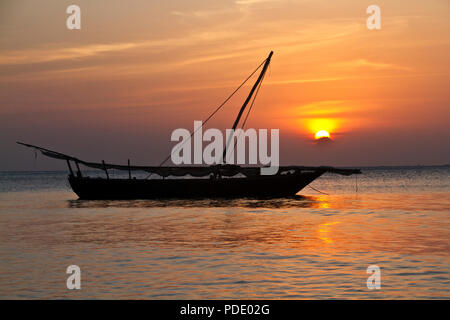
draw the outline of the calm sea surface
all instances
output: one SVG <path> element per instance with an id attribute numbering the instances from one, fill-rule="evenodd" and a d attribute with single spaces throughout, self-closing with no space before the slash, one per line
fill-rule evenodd
<path id="1" fill-rule="evenodd" d="M 450 167 L 418 167 L 414 168 L 367 168 L 358 178 L 356 191 L 356 178 L 326 175 L 312 183 L 313 187 L 330 195 L 321 194 L 308 187 L 299 193 L 302 197 L 261 201 L 255 200 L 87 201 L 81 201 L 69 190 L 65 172 L 0 173 L 0 298 L 75 298 L 218 299 L 265 299 L 342 298 L 346 299 L 431 298 L 450 298 Z M 74 264 L 81 268 L 81 290 L 67 290 L 66 285 L 66 267 Z M 381 290 L 368 290 L 366 283 L 368 266 L 374 264 L 381 268 Z"/>

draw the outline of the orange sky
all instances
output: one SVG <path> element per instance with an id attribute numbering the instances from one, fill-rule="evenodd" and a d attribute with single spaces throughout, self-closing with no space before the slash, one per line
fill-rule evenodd
<path id="1" fill-rule="evenodd" d="M 61 168 L 54 160 L 40 160 L 35 164 L 29 151 L 13 144 L 18 140 L 40 145 L 94 161 L 105 160 L 124 163 L 129 156 L 138 164 L 158 164 L 174 146 L 169 140 L 173 129 L 183 127 L 192 130 L 193 121 L 203 119 L 274 49 L 274 56 L 255 106 L 247 123 L 248 128 L 280 128 L 281 164 L 330 165 L 344 166 L 440 164 L 450 163 L 450 92 L 450 2 L 446 0 L 375 1 L 271 0 L 181 1 L 116 0 L 76 1 L 82 12 L 82 30 L 69 31 L 66 27 L 66 8 L 74 1 L 32 0 L 7 0 L 0 3 L 0 151 L 0 170 L 15 170 Z M 247 86 L 210 124 L 216 128 L 230 127 L 249 89 Z M 381 6 L 382 30 L 370 31 L 366 28 L 366 9 L 371 3 Z M 335 143 L 320 147 L 312 142 L 315 130 L 329 130 Z"/>

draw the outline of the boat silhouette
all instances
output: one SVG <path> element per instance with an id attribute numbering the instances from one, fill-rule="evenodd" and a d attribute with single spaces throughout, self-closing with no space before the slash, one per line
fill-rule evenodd
<path id="1" fill-rule="evenodd" d="M 37 150 L 48 157 L 66 161 L 69 169 L 68 180 L 72 189 L 80 199 L 99 200 L 132 199 L 158 199 L 177 198 L 181 199 L 198 198 L 275 198 L 293 196 L 313 181 L 328 172 L 343 175 L 361 174 L 359 169 L 338 168 L 326 166 L 313 167 L 299 166 L 280 166 L 277 173 L 273 175 L 261 175 L 261 167 L 246 167 L 226 163 L 227 148 L 231 145 L 229 140 L 223 151 L 223 161 L 218 164 L 207 166 L 162 166 L 170 158 L 170 154 L 159 166 L 131 166 L 129 159 L 127 165 L 110 164 L 103 161 L 99 163 L 85 161 L 72 156 L 34 145 L 21 142 L 16 143 Z M 233 124 L 232 131 L 236 129 L 248 104 L 252 101 L 250 111 L 271 60 L 273 52 L 272 52 L 248 78 L 207 119 L 208 120 L 229 100 L 256 71 L 262 68 L 258 77 L 242 106 Z M 106 177 L 91 177 L 84 174 L 80 169 L 80 165 L 90 168 L 103 170 Z M 128 172 L 128 177 L 122 178 L 111 178 L 108 171 L 110 169 Z M 136 178 L 131 174 L 136 171 L 146 172 L 150 175 L 156 175 L 161 178 Z M 71 167 L 75 163 L 76 171 Z"/>

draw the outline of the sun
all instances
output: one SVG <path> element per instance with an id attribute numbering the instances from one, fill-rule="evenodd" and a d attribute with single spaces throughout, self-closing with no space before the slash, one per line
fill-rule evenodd
<path id="1" fill-rule="evenodd" d="M 319 130 L 321 131 L 316 132 L 315 137 L 316 140 L 323 138 L 330 138 L 330 136 L 329 132 L 328 132 L 324 130 Z"/>

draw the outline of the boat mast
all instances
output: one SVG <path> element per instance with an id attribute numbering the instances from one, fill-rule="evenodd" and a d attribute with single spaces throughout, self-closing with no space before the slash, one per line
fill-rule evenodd
<path id="1" fill-rule="evenodd" d="M 267 69 L 270 63 L 272 55 L 273 55 L 273 51 L 271 51 L 267 59 L 266 60 L 264 65 L 259 76 L 251 90 L 247 98 L 241 108 L 234 123 L 232 128 L 232 132 L 234 132 L 237 126 L 246 107 L 250 101 L 255 91 L 259 85 L 262 80 Z M 233 134 L 229 137 L 223 152 L 223 162 L 225 165 L 226 161 L 226 153 L 228 148 L 230 144 L 233 139 Z"/>

